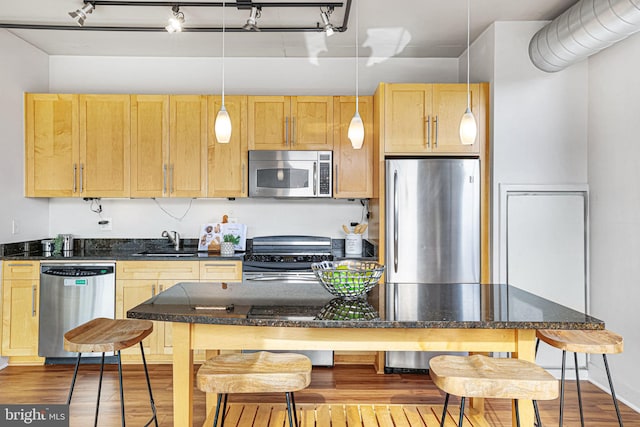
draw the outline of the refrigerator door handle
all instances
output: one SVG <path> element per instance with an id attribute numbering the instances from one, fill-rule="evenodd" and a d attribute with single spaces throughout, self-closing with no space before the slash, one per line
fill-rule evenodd
<path id="1" fill-rule="evenodd" d="M 396 169 L 394 172 L 394 190 L 393 194 L 394 200 L 394 221 L 393 225 L 394 229 L 394 272 L 397 273 L 398 271 L 398 216 L 399 212 L 398 189 L 398 172 Z"/>

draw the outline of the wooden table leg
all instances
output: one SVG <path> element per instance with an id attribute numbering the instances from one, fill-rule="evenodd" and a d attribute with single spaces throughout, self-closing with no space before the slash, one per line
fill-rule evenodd
<path id="1" fill-rule="evenodd" d="M 469 401 L 470 414 L 476 415 L 480 417 L 484 417 L 485 411 L 485 404 L 484 406 L 485 398 L 470 398 Z M 489 352 L 469 352 L 470 356 L 477 354 L 486 355 L 484 356 L 489 356 Z"/>
<path id="2" fill-rule="evenodd" d="M 173 411 L 174 427 L 192 427 L 193 423 L 193 389 L 194 385 L 193 374 L 193 354 L 191 336 L 191 324 L 187 323 L 172 323 L 173 337 Z"/>
<path id="3" fill-rule="evenodd" d="M 536 333 L 535 329 L 523 329 L 516 331 L 516 345 L 517 351 L 512 353 L 512 357 L 535 363 L 535 349 Z M 534 425 L 534 419 L 535 419 L 532 402 L 531 400 L 520 400 L 519 403 L 520 421 L 522 426 L 530 426 Z M 516 427 L 515 408 L 515 404 L 512 402 L 512 425 Z"/>

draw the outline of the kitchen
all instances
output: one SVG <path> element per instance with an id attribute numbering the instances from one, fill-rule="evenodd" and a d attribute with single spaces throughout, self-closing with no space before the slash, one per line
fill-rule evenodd
<path id="1" fill-rule="evenodd" d="M 527 56 L 527 43 L 543 22 L 496 22 L 472 40 L 471 81 L 491 81 L 493 170 L 492 185 L 522 183 L 532 184 L 589 183 L 591 198 L 590 244 L 591 314 L 607 320 L 607 326 L 625 336 L 629 343 L 635 341 L 637 316 L 633 307 L 638 291 L 633 287 L 634 267 L 621 261 L 639 254 L 628 232 L 637 230 L 637 202 L 633 197 L 635 145 L 622 142 L 634 140 L 629 109 L 638 94 L 632 71 L 637 64 L 640 41 L 636 35 L 558 74 L 544 74 L 532 67 Z M 261 224 L 260 234 L 307 233 L 313 223 L 314 234 L 341 237 L 340 224 L 348 220 L 361 221 L 363 207 L 357 202 L 334 200 L 314 203 L 313 214 L 305 202 L 281 202 L 270 200 L 194 200 L 189 213 L 182 222 L 164 215 L 153 200 L 102 200 L 105 215 L 113 219 L 113 232 L 99 232 L 96 215 L 84 201 L 65 199 L 23 199 L 22 108 L 23 91 L 83 93 L 164 93 L 170 80 L 172 93 L 219 93 L 219 58 L 156 58 L 47 55 L 2 30 L 2 51 L 14 61 L 0 70 L 2 91 L 6 96 L 0 106 L 3 133 L 2 190 L 4 201 L 0 214 L 2 242 L 38 239 L 67 231 L 79 236 L 110 237 L 133 235 L 155 239 L 163 229 L 176 229 L 184 236 L 194 236 L 202 221 L 214 221 L 226 214 L 248 224 Z M 353 94 L 353 60 L 326 57 L 315 67 L 304 58 L 229 58 L 227 65 L 229 93 L 274 94 Z M 360 93 L 371 95 L 380 81 L 462 81 L 464 61 L 457 58 L 392 58 L 360 75 Z M 638 351 L 632 345 L 612 363 L 619 395 L 638 406 L 638 373 L 634 366 Z M 186 199 L 158 200 L 158 204 L 178 218 L 190 207 Z M 494 260 L 497 264 L 498 199 L 493 197 Z M 17 218 L 18 234 L 12 234 L 12 222 Z M 602 385 L 603 374 L 594 367 L 593 375 L 599 375 Z M 189 69 L 188 79 L 182 74 Z"/>

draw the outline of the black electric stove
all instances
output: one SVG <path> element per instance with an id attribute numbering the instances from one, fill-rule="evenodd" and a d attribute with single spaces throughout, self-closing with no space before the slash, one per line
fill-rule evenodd
<path id="1" fill-rule="evenodd" d="M 304 271 L 311 272 L 311 263 L 334 259 L 331 250 L 331 238 L 325 237 L 309 236 L 283 235 L 281 236 L 269 236 L 253 238 L 251 246 L 245 256 L 243 267 L 243 272 L 285 272 L 290 271 L 299 272 Z"/>

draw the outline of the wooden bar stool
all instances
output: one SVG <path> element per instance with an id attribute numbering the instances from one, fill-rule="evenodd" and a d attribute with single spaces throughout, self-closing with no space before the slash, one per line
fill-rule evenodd
<path id="1" fill-rule="evenodd" d="M 224 422 L 228 393 L 252 393 L 285 392 L 290 427 L 297 426 L 297 417 L 293 392 L 304 389 L 309 385 L 311 377 L 311 362 L 309 358 L 300 354 L 286 353 L 274 353 L 262 351 L 254 353 L 237 353 L 220 355 L 209 359 L 199 368 L 197 375 L 197 385 L 200 390 L 209 393 L 218 393 L 217 402 L 213 425 L 217 426 L 222 396 L 224 395 L 221 426 L 224 426 Z"/>
<path id="2" fill-rule="evenodd" d="M 537 336 L 538 340 L 536 348 L 540 340 L 563 351 L 561 378 L 560 407 L 559 426 L 562 426 L 563 418 L 565 375 L 566 352 L 570 351 L 574 352 L 574 359 L 581 426 L 584 426 L 584 420 L 579 379 L 579 372 L 577 358 L 577 353 L 596 354 L 602 354 L 613 401 L 618 419 L 619 425 L 623 426 L 606 355 L 621 353 L 623 350 L 623 340 L 622 336 L 607 330 L 537 330 Z"/>
<path id="3" fill-rule="evenodd" d="M 518 406 L 518 399 L 529 399 L 533 400 L 537 426 L 541 426 L 537 400 L 550 400 L 558 397 L 558 382 L 555 378 L 540 367 L 533 363 L 517 359 L 491 358 L 483 355 L 463 356 L 453 356 L 445 355 L 432 358 L 429 364 L 431 378 L 436 386 L 446 393 L 445 401 L 440 426 L 444 426 L 450 394 L 461 396 L 459 427 L 463 426 L 465 397 L 486 398 L 507 398 L 515 401 L 517 426 L 520 425 Z"/>
<path id="4" fill-rule="evenodd" d="M 105 353 L 111 351 L 117 354 L 119 378 L 119 386 L 121 405 L 121 425 L 125 426 L 124 396 L 122 378 L 121 350 L 139 343 L 146 377 L 151 407 L 153 415 L 145 425 L 145 427 L 150 425 L 153 420 L 158 427 L 158 422 L 142 341 L 146 337 L 153 331 L 153 323 L 147 320 L 119 319 L 96 318 L 69 331 L 64 334 L 64 347 L 66 351 L 78 352 L 74 373 L 68 397 L 67 404 L 70 404 L 82 355 L 82 353 L 102 352 L 94 426 L 97 426 L 104 365 Z"/>

